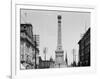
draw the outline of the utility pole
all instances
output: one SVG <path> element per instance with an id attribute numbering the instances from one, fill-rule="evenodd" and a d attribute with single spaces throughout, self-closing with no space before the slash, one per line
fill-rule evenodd
<path id="1" fill-rule="evenodd" d="M 37 49 L 36 40 L 36 35 L 34 36 L 35 40 L 34 42 L 35 44 L 35 69 L 37 69 L 36 58 L 37 60 L 36 55 L 36 47 Z"/>
<path id="2" fill-rule="evenodd" d="M 46 62 L 46 58 L 47 48 L 46 46 L 43 51 L 45 56 L 44 58 Z"/>
<path id="3" fill-rule="evenodd" d="M 38 59 L 37 58 L 39 57 L 37 57 L 39 53 L 39 50 L 37 46 L 39 46 L 39 35 L 34 34 L 36 35 L 33 36 L 34 40 L 34 43 L 35 47 L 34 45 L 35 51 L 35 69 L 37 69 L 38 63 Z"/>
<path id="4" fill-rule="evenodd" d="M 86 34 L 87 27 L 86 20 L 85 23 L 85 32 Z"/>
<path id="5" fill-rule="evenodd" d="M 76 64 L 76 53 L 74 48 L 73 50 L 73 66 L 77 65 Z"/>

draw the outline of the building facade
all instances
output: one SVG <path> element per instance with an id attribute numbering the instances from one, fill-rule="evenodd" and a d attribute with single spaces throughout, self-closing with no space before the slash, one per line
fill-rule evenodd
<path id="1" fill-rule="evenodd" d="M 89 62 L 91 62 L 90 57 L 90 44 L 91 46 L 90 37 L 90 27 L 83 36 L 78 43 L 79 45 L 79 61 L 78 65 L 81 66 L 90 66 L 91 63 Z"/>
<path id="2" fill-rule="evenodd" d="M 20 64 L 20 69 L 31 69 L 35 68 L 36 64 L 36 50 L 37 50 L 38 53 L 40 51 L 37 49 L 36 48 L 34 39 L 33 38 L 33 28 L 31 24 L 20 24 L 20 60 L 21 66 Z"/>

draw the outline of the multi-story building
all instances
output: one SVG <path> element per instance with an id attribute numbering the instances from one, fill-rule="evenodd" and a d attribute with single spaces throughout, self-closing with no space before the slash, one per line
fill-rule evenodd
<path id="1" fill-rule="evenodd" d="M 90 66 L 91 63 L 89 62 L 91 62 L 90 57 L 90 44 L 91 46 L 90 39 L 90 27 L 82 37 L 78 43 L 79 45 L 79 66 Z"/>
<path id="2" fill-rule="evenodd" d="M 33 41 L 33 28 L 31 24 L 20 24 L 20 60 L 21 66 L 20 64 L 20 69 L 31 69 L 35 68 L 36 62 L 36 50 L 38 51 L 39 53 L 39 50 L 37 49 L 36 48 L 35 41 L 34 39 Z"/>

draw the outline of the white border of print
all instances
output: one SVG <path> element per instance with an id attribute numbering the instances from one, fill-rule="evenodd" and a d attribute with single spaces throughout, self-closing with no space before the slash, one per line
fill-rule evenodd
<path id="1" fill-rule="evenodd" d="M 65 76 L 69 74 L 82 74 L 80 73 L 84 74 L 93 73 L 96 71 L 96 45 L 95 40 L 96 42 L 96 31 L 95 26 L 96 26 L 95 22 L 96 24 L 95 19 L 95 8 L 87 7 L 88 8 L 84 7 L 76 7 L 72 6 L 74 7 L 58 6 L 47 6 L 39 5 L 23 4 L 13 4 L 11 5 L 15 7 L 12 7 L 12 54 L 11 52 L 12 57 L 11 62 L 12 60 L 11 65 L 12 65 L 11 69 L 11 73 L 12 79 L 24 79 L 37 78 L 41 78 L 45 76 L 45 77 L 48 76 L 48 77 L 53 76 L 62 76 L 66 75 Z M 42 69 L 38 70 L 40 69 L 36 70 L 20 70 L 20 66 L 19 62 L 21 61 L 19 61 L 20 55 L 19 57 L 20 53 L 20 8 L 31 9 L 37 9 L 50 10 L 71 11 L 90 12 L 91 14 L 91 23 L 90 21 L 91 25 L 90 23 L 91 29 L 91 66 L 89 67 L 82 67 L 70 68 L 52 69 Z"/>

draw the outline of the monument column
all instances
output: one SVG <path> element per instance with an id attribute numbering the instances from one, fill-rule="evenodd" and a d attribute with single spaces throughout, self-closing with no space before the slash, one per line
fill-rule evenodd
<path id="1" fill-rule="evenodd" d="M 62 67 L 60 66 L 64 64 L 64 54 L 63 56 L 64 51 L 62 49 L 62 41 L 61 37 L 62 39 L 61 35 L 62 37 L 61 32 L 61 15 L 59 15 L 57 16 L 58 22 L 58 33 L 57 31 L 58 35 L 57 44 L 57 48 L 55 52 L 55 65 L 58 67 Z"/>

